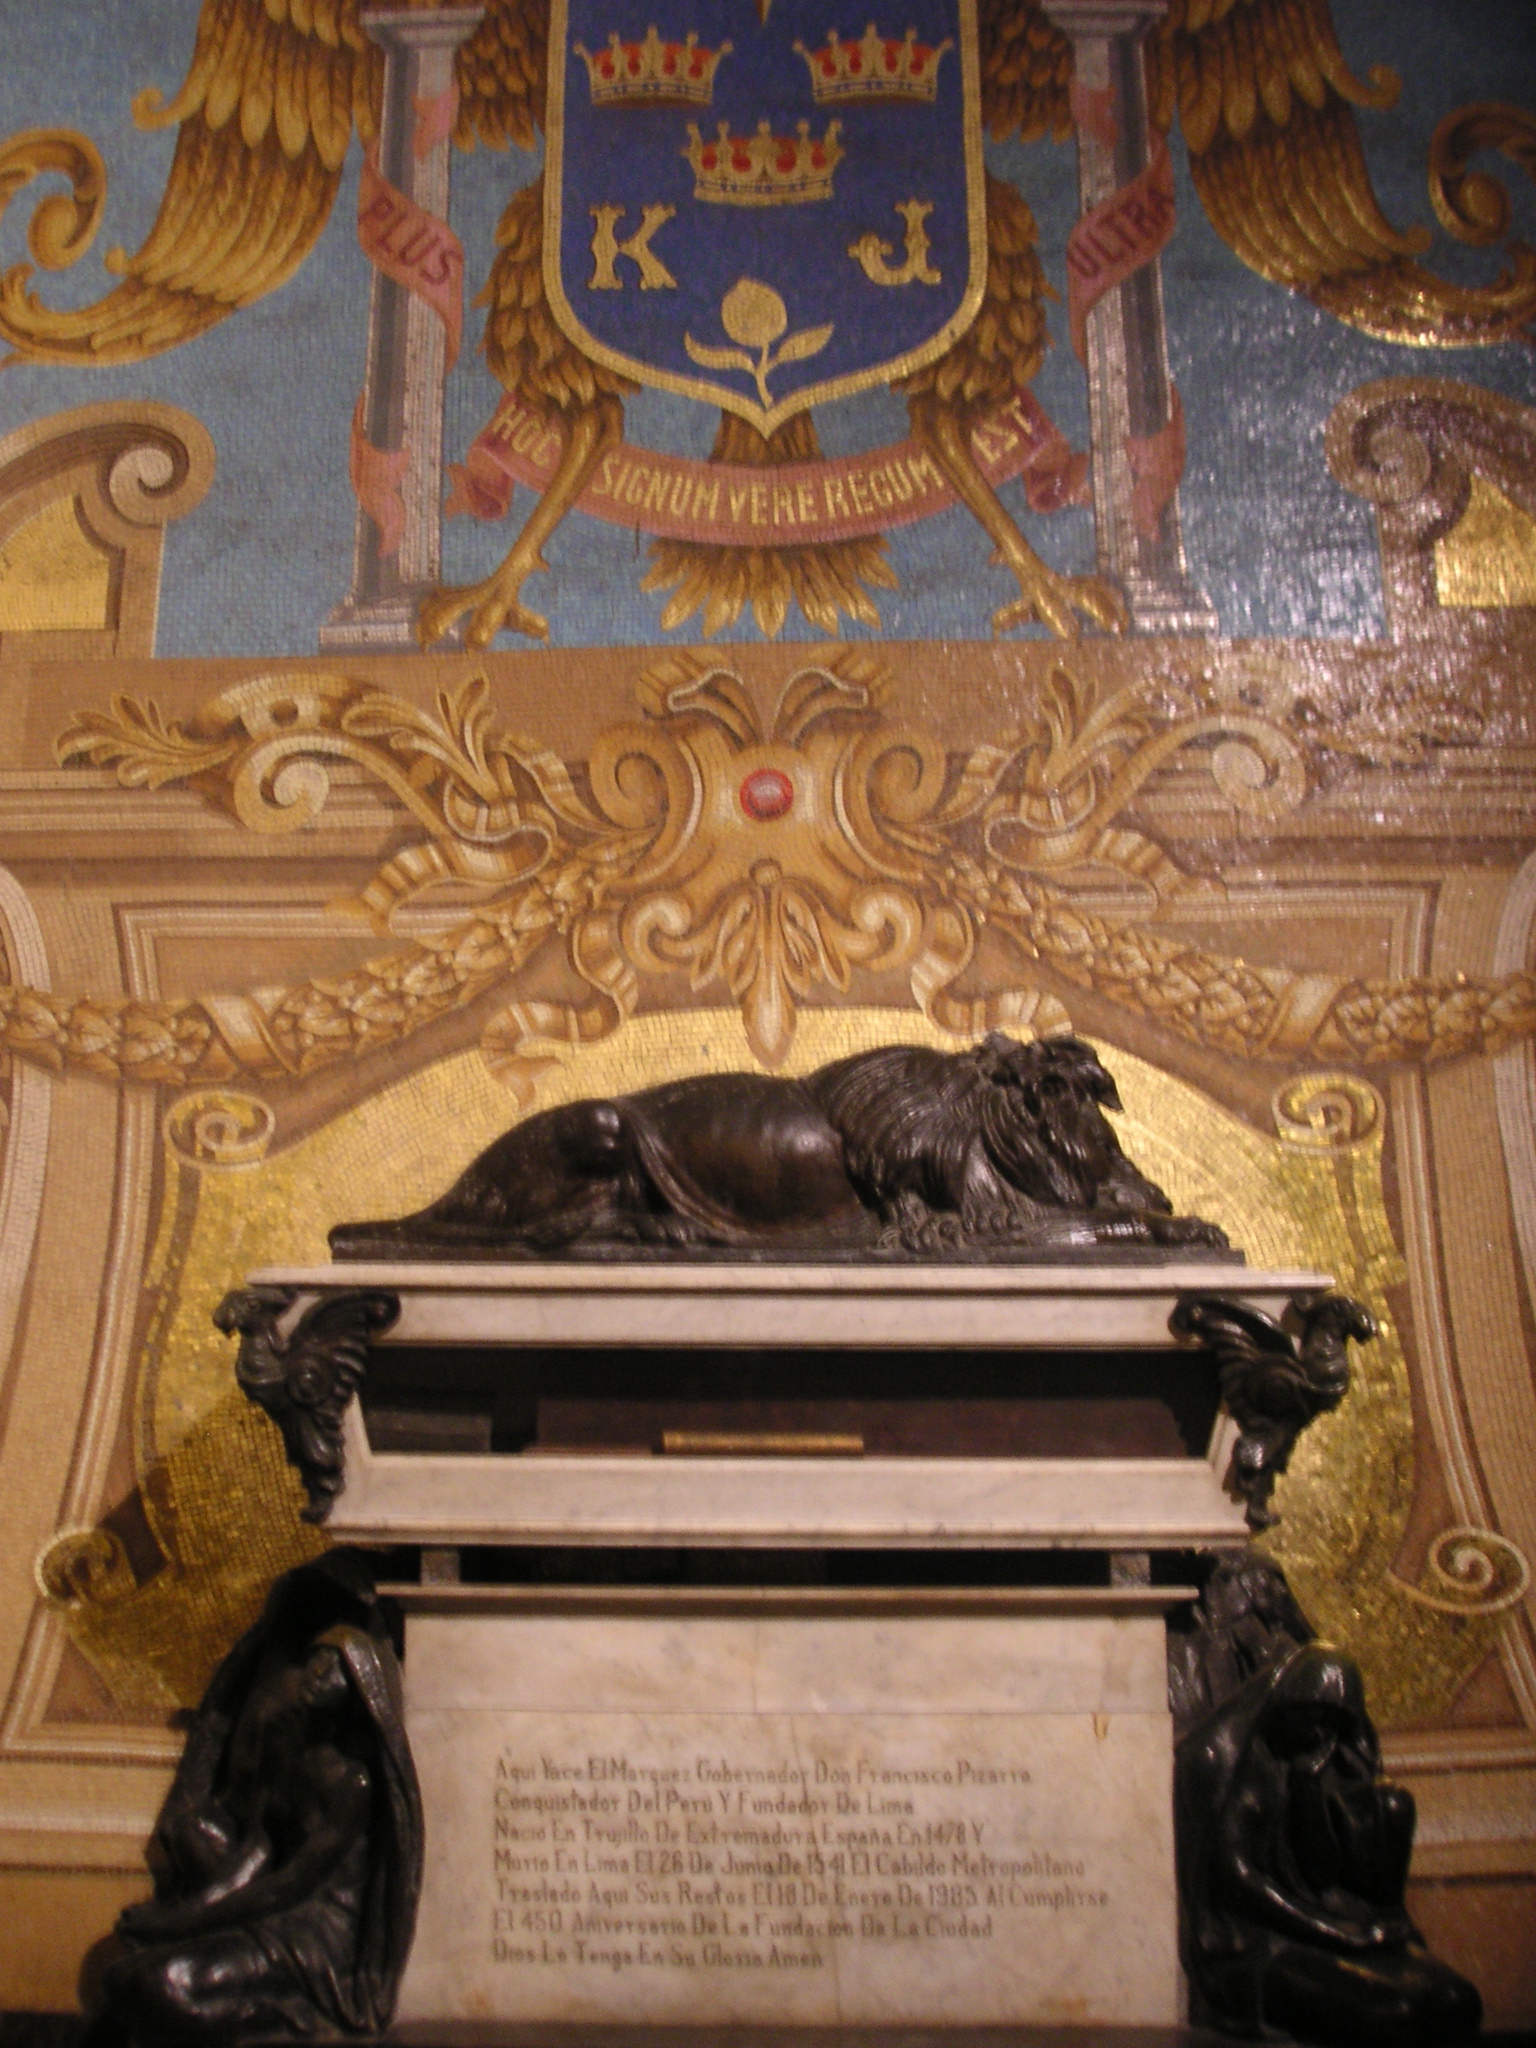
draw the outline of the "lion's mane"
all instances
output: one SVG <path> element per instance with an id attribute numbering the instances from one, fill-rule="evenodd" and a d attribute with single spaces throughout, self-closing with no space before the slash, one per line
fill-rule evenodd
<path id="1" fill-rule="evenodd" d="M 960 1055 L 901 1045 L 851 1057 L 816 1072 L 804 1084 L 842 1139 L 847 1170 L 862 1198 L 888 1215 L 904 1196 L 917 1196 L 933 1211 L 958 1213 L 974 1228 L 978 1144 L 984 1151 L 992 1176 L 1025 1205 L 1091 1212 L 1107 1179 L 1119 1179 L 1122 1167 L 1139 1181 L 1119 1147 L 1099 1105 L 1120 1106 L 1112 1082 L 1089 1045 L 1071 1038 L 1023 1044 L 996 1034 Z M 1153 1206 L 1167 1206 L 1157 1191 L 1147 1188 Z"/>

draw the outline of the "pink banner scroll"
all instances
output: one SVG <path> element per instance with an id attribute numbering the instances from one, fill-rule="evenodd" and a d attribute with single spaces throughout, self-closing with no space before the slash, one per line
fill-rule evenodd
<path id="1" fill-rule="evenodd" d="M 911 440 L 848 457 L 771 468 L 706 463 L 624 443 L 605 456 L 578 505 L 584 513 L 627 528 L 671 538 L 724 545 L 811 544 L 885 532 L 947 508 L 955 498 L 927 450 Z M 554 472 L 561 448 L 560 433 L 509 393 L 460 464 L 451 465 L 447 517 L 468 514 L 487 521 L 507 516 L 515 483 L 541 492 Z M 1087 499 L 1087 458 L 1069 444 L 1031 393 L 1022 391 L 973 431 L 973 450 L 985 476 L 995 485 L 1022 476 L 1031 510 L 1043 514 Z"/>
<path id="2" fill-rule="evenodd" d="M 419 161 L 428 156 L 434 148 L 450 136 L 456 119 L 459 102 L 459 93 L 456 81 L 451 81 L 441 93 L 431 97 L 414 96 L 413 155 Z"/>
<path id="3" fill-rule="evenodd" d="M 1169 417 L 1162 429 L 1148 437 L 1127 436 L 1126 452 L 1133 479 L 1131 495 L 1131 523 L 1138 534 L 1151 539 L 1158 533 L 1164 510 L 1181 483 L 1186 457 L 1185 425 L 1181 399 L 1176 385 L 1169 385 Z"/>
<path id="4" fill-rule="evenodd" d="M 1078 221 L 1068 237 L 1067 254 L 1069 328 L 1072 346 L 1080 361 L 1086 362 L 1086 323 L 1089 312 L 1105 294 L 1161 253 L 1172 234 L 1177 220 L 1172 163 L 1163 136 L 1154 134 L 1152 159 L 1142 172 Z"/>
<path id="5" fill-rule="evenodd" d="M 384 178 L 371 155 L 363 161 L 357 226 L 359 245 L 377 268 L 428 303 L 442 320 L 447 335 L 447 368 L 451 370 L 459 352 L 462 328 L 464 255 L 461 243 L 446 222 L 427 211 Z"/>
<path id="6" fill-rule="evenodd" d="M 1116 97 L 1114 90 L 1107 87 L 1093 88 L 1083 85 L 1075 77 L 1070 86 L 1070 109 L 1074 125 L 1081 131 L 1091 134 L 1108 149 L 1116 148 L 1119 137 L 1119 128 L 1115 113 Z"/>
<path id="7" fill-rule="evenodd" d="M 364 398 L 360 395 L 355 406 L 351 426 L 349 473 L 354 494 L 361 509 L 373 519 L 379 531 L 379 553 L 386 558 L 397 553 L 404 535 L 405 509 L 400 486 L 409 462 L 409 450 L 404 446 L 394 451 L 379 449 L 366 438 L 363 419 Z"/>

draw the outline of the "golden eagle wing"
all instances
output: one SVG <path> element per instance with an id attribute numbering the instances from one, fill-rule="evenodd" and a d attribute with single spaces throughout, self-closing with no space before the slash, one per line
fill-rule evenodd
<path id="1" fill-rule="evenodd" d="M 636 387 L 584 354 L 559 328 L 549 307 L 543 283 L 543 174 L 513 194 L 498 223 L 496 251 L 487 281 L 474 303 L 487 309 L 483 346 L 488 367 L 505 389 L 518 395 L 544 416 L 570 415 L 590 407 L 601 397 L 622 397 Z"/>
<path id="2" fill-rule="evenodd" d="M 594 404 L 599 396 L 619 396 L 633 387 L 587 358 L 559 329 L 548 307 L 543 284 L 543 183 L 541 174 L 512 194 L 497 226 L 495 252 L 487 282 L 474 303 L 488 310 L 483 344 L 488 366 L 507 390 L 516 393 L 544 415 L 569 415 Z M 504 149 L 510 141 L 530 151 L 543 124 L 549 14 L 547 0 L 491 0 L 485 16 L 457 53 L 456 74 L 459 96 L 454 140 L 467 149 L 479 142 Z"/>
<path id="3" fill-rule="evenodd" d="M 468 150 L 478 141 L 500 149 L 510 142 L 525 150 L 532 150 L 543 122 L 549 10 L 547 0 L 491 0 L 484 17 L 458 51 L 455 68 L 459 100 L 454 140 Z"/>
<path id="4" fill-rule="evenodd" d="M 1070 138 L 1073 127 L 1070 96 L 1074 52 L 1070 40 L 1048 20 L 1038 0 L 981 0 L 978 22 L 983 123 L 997 141 L 1017 135 L 1025 142 L 1047 137 L 1061 142 Z"/>
<path id="5" fill-rule="evenodd" d="M 141 360 L 187 341 L 287 281 L 309 253 L 329 217 L 353 127 L 368 141 L 374 136 L 383 56 L 360 27 L 359 0 L 203 0 L 189 73 L 169 105 L 154 88 L 136 97 L 134 119 L 144 129 L 180 124 L 170 173 L 155 221 L 138 253 L 107 257 L 123 280 L 95 304 L 73 311 L 50 310 L 28 288 L 31 266 L 16 266 L 0 282 L 0 336 L 27 359 L 80 364 L 119 364 Z M 77 220 L 64 260 L 83 254 L 99 220 L 105 181 L 75 178 Z M 31 238 L 34 253 L 49 261 L 47 239 L 38 229 L 45 210 L 71 204 L 55 198 L 39 207 Z M 84 138 L 71 137 L 97 165 L 100 161 Z M 36 130 L 4 147 L 15 150 L 36 138 Z"/>
<path id="6" fill-rule="evenodd" d="M 899 388 L 910 398 L 935 393 L 942 403 L 974 413 L 1003 405 L 1037 373 L 1049 342 L 1043 301 L 1054 296 L 1037 253 L 1038 231 L 1028 204 L 1013 185 L 988 173 L 985 183 L 988 263 L 986 292 L 975 321 L 939 361 L 904 381 Z M 980 0 L 978 25 L 983 125 L 996 140 L 1067 140 L 1074 130 L 1070 100 L 1073 65 L 1072 43 L 1048 20 L 1038 0 Z"/>
<path id="7" fill-rule="evenodd" d="M 1416 260 L 1428 245 L 1428 231 L 1395 229 L 1377 203 L 1356 124 L 1355 108 L 1386 109 L 1395 102 L 1401 81 L 1380 65 L 1363 81 L 1352 72 L 1337 43 L 1328 0 L 1175 0 L 1147 44 L 1149 93 L 1154 124 L 1166 131 L 1177 114 L 1187 144 L 1193 181 L 1214 228 L 1239 258 L 1262 276 L 1302 293 L 1343 321 L 1381 339 L 1425 346 L 1495 342 L 1517 336 L 1536 316 L 1536 257 L 1518 251 L 1513 269 L 1488 288 L 1465 288 L 1442 281 Z"/>
<path id="8" fill-rule="evenodd" d="M 593 405 L 600 396 L 621 396 L 634 387 L 585 356 L 561 331 L 549 309 L 543 286 L 543 174 L 512 193 L 496 230 L 496 248 L 487 282 L 474 303 L 488 310 L 483 345 L 488 367 L 506 389 L 517 394 L 544 415 L 571 415 Z M 530 150 L 543 123 L 548 34 L 548 0 L 490 0 L 485 17 L 459 51 L 455 73 L 460 95 L 454 139 L 468 149 L 478 141 L 504 149 L 509 141 Z"/>

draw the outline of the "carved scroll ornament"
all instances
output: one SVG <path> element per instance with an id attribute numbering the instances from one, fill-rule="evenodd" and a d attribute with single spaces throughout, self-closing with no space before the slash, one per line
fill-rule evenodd
<path id="1" fill-rule="evenodd" d="M 1224 1481 L 1231 1492 L 1246 1500 L 1248 1526 L 1256 1531 L 1270 1527 L 1279 1519 L 1269 1504 L 1277 1477 L 1285 1471 L 1300 1434 L 1316 1417 L 1339 1406 L 1350 1386 L 1346 1338 L 1365 1343 L 1377 1335 L 1376 1319 L 1359 1303 L 1341 1294 L 1328 1294 L 1291 1306 L 1298 1334 L 1240 1300 L 1215 1295 L 1185 1297 L 1174 1310 L 1168 1327 L 1176 1338 L 1203 1343 L 1216 1354 L 1223 1405 L 1240 1426 Z"/>
<path id="2" fill-rule="evenodd" d="M 1330 731 L 1294 708 L 1260 708 L 1220 679 L 1147 676 L 1107 696 L 1058 668 L 1025 731 L 953 757 L 932 732 L 889 715 L 889 687 L 875 663 L 848 652 L 793 676 L 768 722 L 728 669 L 679 658 L 641 677 L 641 720 L 606 730 L 576 768 L 531 739 L 494 727 L 484 678 L 440 694 L 434 712 L 344 675 L 303 673 L 253 680 L 223 693 L 184 726 L 131 699 L 77 718 L 59 740 L 61 758 L 113 766 L 125 786 L 190 785 L 260 832 L 295 831 L 326 805 L 329 763 L 348 762 L 385 787 L 416 819 L 422 838 L 378 869 L 354 907 L 383 931 L 396 910 L 447 882 L 481 895 L 483 905 L 439 939 L 395 951 L 342 975 L 257 994 L 157 1002 L 77 998 L 0 984 L 0 1040 L 25 1057 L 144 1081 L 207 1085 L 302 1074 L 394 1044 L 499 986 L 512 998 L 481 1039 L 487 1057 L 522 1096 L 554 1048 L 606 1036 L 663 978 L 682 973 L 696 992 L 723 985 L 740 1009 L 754 1054 L 770 1069 L 786 1059 L 801 1002 L 874 973 L 904 975 L 916 1006 L 941 1027 L 969 1038 L 1001 1024 L 1048 1033 L 1070 1028 L 1062 1002 L 1031 984 L 1030 963 L 1183 1039 L 1242 1057 L 1344 1063 L 1439 1060 L 1497 1048 L 1536 1029 L 1536 976 L 1368 979 L 1263 966 L 1206 950 L 1129 916 L 1085 909 L 1070 888 L 1076 874 L 1113 871 L 1157 900 L 1220 885 L 1188 874 L 1123 816 L 1150 776 L 1178 755 L 1204 762 L 1226 801 L 1262 820 L 1297 804 Z M 548 946 L 591 991 L 579 1004 L 515 999 L 519 972 Z M 1019 979 L 968 998 L 956 993 L 989 932 L 1018 963 Z"/>
<path id="3" fill-rule="evenodd" d="M 295 1289 L 258 1285 L 230 1292 L 215 1311 L 214 1322 L 227 1334 L 240 1334 L 235 1374 L 243 1391 L 279 1425 L 290 1463 L 299 1471 L 309 1500 L 303 1518 L 316 1523 L 325 1519 L 344 1484 L 343 1418 L 366 1368 L 369 1337 L 388 1328 L 399 1315 L 398 1297 L 380 1290 L 355 1289 L 310 1303 L 286 1331 L 282 1326 L 299 1299 Z"/>
<path id="4" fill-rule="evenodd" d="M 1446 623 L 1469 617 L 1468 609 L 1440 582 L 1446 547 L 1459 543 L 1478 492 L 1501 510 L 1505 525 L 1527 535 L 1536 519 L 1536 411 L 1497 394 L 1446 378 L 1386 378 L 1359 387 L 1335 407 L 1327 423 L 1325 451 L 1336 479 L 1374 506 L 1382 561 L 1383 594 L 1390 633 L 1399 641 L 1446 629 Z M 1480 179 L 1468 176 L 1464 188 L 1475 191 Z M 1519 601 L 1507 592 L 1503 602 Z"/>
<path id="5" fill-rule="evenodd" d="M 198 420 L 176 407 L 152 399 L 91 404 L 32 420 L 0 438 L 0 631 L 9 654 L 29 649 L 48 657 L 115 659 L 153 655 L 166 529 L 198 507 L 214 478 L 214 440 Z M 5 194 L 4 150 L 0 148 L 0 201 Z M 57 195 L 43 204 L 68 210 L 69 202 Z"/>

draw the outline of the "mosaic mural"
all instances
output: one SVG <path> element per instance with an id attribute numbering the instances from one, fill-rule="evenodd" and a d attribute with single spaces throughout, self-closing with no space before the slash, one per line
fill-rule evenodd
<path id="1" fill-rule="evenodd" d="M 184 1709 L 278 1571 L 318 1546 L 274 1432 L 241 1400 L 210 1306 L 251 1265 L 320 1255 L 329 1221 L 428 1199 L 504 1124 L 536 1107 L 708 1067 L 796 1071 L 889 1037 L 952 1046 L 988 1029 L 1088 1034 L 1121 1079 L 1126 1146 L 1171 1193 L 1267 1260 L 1331 1270 L 1382 1324 L 1350 1403 L 1315 1429 L 1280 1489 L 1272 1544 L 1320 1624 L 1362 1662 L 1395 1764 L 1420 1796 L 1420 1900 L 1446 1953 L 1482 1942 L 1490 2011 L 1512 2025 L 1536 2012 L 1511 1903 L 1536 1870 L 1536 1378 L 1536 46 L 1523 0 L 909 0 L 840 13 L 813 0 L 525 0 L 376 6 L 341 0 L 120 0 L 67 38 L 54 11 L 9 9 L 0 97 L 0 1079 L 0 1897 L 22 1936 L 0 1951 L 0 2004 L 55 1993 L 136 1872 Z M 39 1903 L 67 1878 L 79 1927 Z"/>

